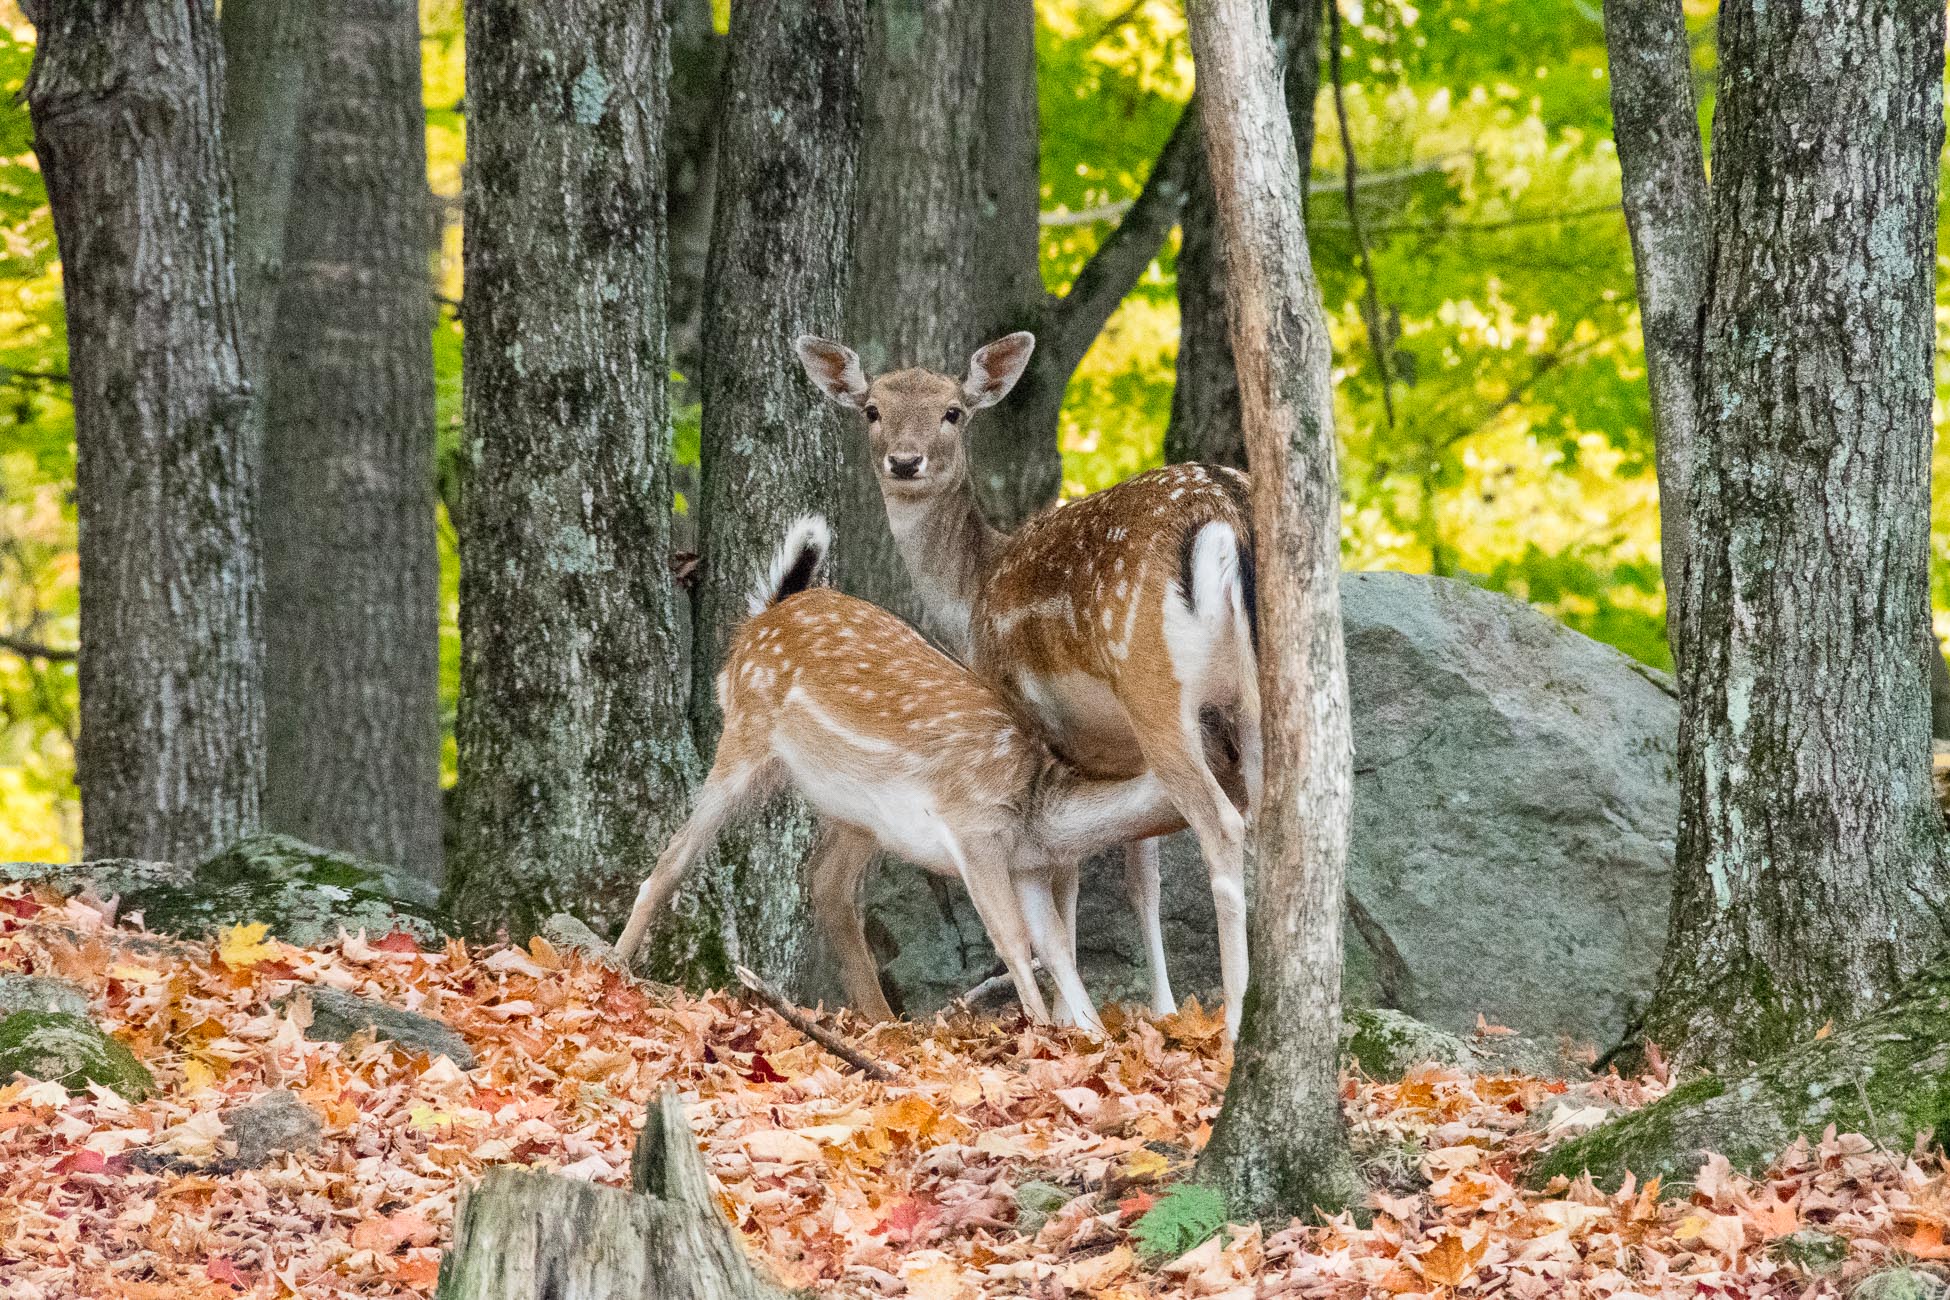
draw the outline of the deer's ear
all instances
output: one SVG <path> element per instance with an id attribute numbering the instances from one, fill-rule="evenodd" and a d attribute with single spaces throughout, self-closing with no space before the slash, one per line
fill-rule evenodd
<path id="1" fill-rule="evenodd" d="M 997 403 L 1009 393 L 1025 371 L 1035 345 L 1034 335 L 1027 331 L 1018 331 L 991 342 L 976 351 L 971 357 L 968 374 L 963 385 L 964 398 L 971 409 L 980 409 Z"/>
<path id="2" fill-rule="evenodd" d="M 808 334 L 795 339 L 794 350 L 807 375 L 816 387 L 831 400 L 850 409 L 860 409 L 865 406 L 868 388 L 858 356 L 851 350 L 839 344 Z"/>

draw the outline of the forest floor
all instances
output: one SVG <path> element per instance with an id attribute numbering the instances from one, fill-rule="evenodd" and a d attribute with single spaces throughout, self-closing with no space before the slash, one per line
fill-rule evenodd
<path id="1" fill-rule="evenodd" d="M 1219 1020 L 1193 1008 L 1165 1021 L 1115 1015 L 1111 1041 L 974 1017 L 848 1031 L 901 1074 L 888 1084 L 853 1075 L 771 1013 L 728 994 L 696 998 L 638 983 L 546 943 L 418 951 L 402 936 L 299 950 L 244 927 L 214 944 L 157 946 L 88 903 L 0 890 L 0 971 L 64 976 L 89 992 L 91 1014 L 154 1072 L 160 1094 L 133 1106 L 101 1087 L 71 1098 L 58 1084 L 0 1081 L 0 1294 L 12 1300 L 54 1297 L 413 1296 L 431 1294 L 460 1196 L 488 1165 L 513 1162 L 622 1186 L 648 1099 L 668 1080 L 681 1088 L 726 1209 L 753 1253 L 785 1284 L 840 1296 L 1229 1297 L 1390 1295 L 1793 1296 L 1848 1293 L 1869 1277 L 1908 1278 L 1906 1295 L 1941 1294 L 1929 1262 L 1949 1257 L 1950 1182 L 1941 1156 L 1888 1151 L 1846 1134 L 1795 1148 L 1766 1177 L 1749 1181 L 1710 1161 L 1689 1187 L 1522 1186 L 1527 1161 L 1546 1142 L 1662 1093 L 1660 1082 L 1609 1077 L 1577 1084 L 1424 1068 L 1393 1084 L 1349 1075 L 1345 1094 L 1354 1139 L 1377 1186 L 1372 1226 L 1231 1225 L 1186 1251 L 1210 1209 L 1197 1193 L 1173 1192 L 1216 1116 L 1226 1072 Z M 360 1035 L 343 1044 L 306 1039 L 307 1004 L 271 1005 L 307 982 L 352 991 L 445 1019 L 480 1055 L 471 1072 Z M 186 1163 L 220 1161 L 224 1112 L 276 1087 L 294 1090 L 324 1121 L 318 1145 L 250 1171 L 154 1169 L 156 1151 Z"/>

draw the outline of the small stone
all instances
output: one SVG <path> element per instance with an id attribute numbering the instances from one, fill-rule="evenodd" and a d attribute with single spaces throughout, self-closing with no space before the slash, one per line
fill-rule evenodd
<path id="1" fill-rule="evenodd" d="M 1850 1255 L 1848 1238 L 1815 1229 L 1803 1229 L 1790 1235 L 1776 1239 L 1768 1247 L 1768 1253 L 1775 1258 L 1795 1265 L 1812 1274 L 1827 1274 L 1840 1268 Z"/>
<path id="2" fill-rule="evenodd" d="M 88 995 L 77 985 L 59 978 L 0 973 L 0 1020 L 20 1011 L 50 1011 L 85 1017 L 89 1011 Z"/>
<path id="3" fill-rule="evenodd" d="M 1018 1213 L 1016 1225 L 1019 1232 L 1032 1236 L 1040 1231 L 1051 1215 L 1075 1198 L 1076 1192 L 1046 1181 L 1033 1180 L 1019 1185 L 1016 1194 Z"/>
<path id="4" fill-rule="evenodd" d="M 0 1081 L 19 1073 L 35 1079 L 60 1083 L 72 1093 L 83 1093 L 90 1083 L 106 1086 L 131 1102 L 144 1100 L 155 1091 L 155 1079 L 127 1048 L 84 1017 L 60 1012 L 27 1010 L 14 1013 L 0 1023 Z"/>
<path id="5" fill-rule="evenodd" d="M 559 950 L 574 950 L 583 952 L 592 960 L 602 964 L 619 964 L 620 960 L 613 946 L 596 934 L 586 923 L 569 913 L 557 913 L 550 916 L 543 924 L 540 931 L 542 937 Z"/>
<path id="6" fill-rule="evenodd" d="M 408 1049 L 431 1055 L 445 1055 L 464 1071 L 474 1069 L 478 1059 L 458 1032 L 438 1019 L 398 1009 L 326 986 L 307 986 L 303 991 L 309 994 L 313 1020 L 304 1035 L 315 1041 L 344 1042 L 362 1030 L 369 1030 L 378 1038 L 395 1042 Z M 292 1000 L 286 997 L 277 1004 L 281 1009 Z"/>
<path id="7" fill-rule="evenodd" d="M 225 1139 L 235 1144 L 234 1164 L 241 1168 L 257 1168 L 280 1154 L 308 1152 L 316 1146 L 322 1133 L 321 1119 L 290 1090 L 280 1089 L 266 1094 L 229 1114 L 225 1121 Z"/>

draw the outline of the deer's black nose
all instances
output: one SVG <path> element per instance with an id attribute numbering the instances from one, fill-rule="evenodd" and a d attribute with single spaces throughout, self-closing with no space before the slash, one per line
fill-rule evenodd
<path id="1" fill-rule="evenodd" d="M 926 459 L 922 456 L 897 456 L 891 455 L 886 458 L 887 469 L 895 479 L 915 479 L 920 473 Z"/>

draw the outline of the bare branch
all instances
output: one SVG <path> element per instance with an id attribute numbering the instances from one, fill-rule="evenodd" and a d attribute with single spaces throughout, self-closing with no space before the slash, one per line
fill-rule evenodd
<path id="1" fill-rule="evenodd" d="M 75 662 L 79 652 L 74 649 L 50 646 L 22 636 L 0 633 L 0 650 L 12 653 L 23 658 L 44 660 L 51 662 Z"/>
<path id="2" fill-rule="evenodd" d="M 791 1004 L 779 991 L 742 964 L 734 967 L 734 973 L 743 986 L 794 1028 L 834 1055 L 873 1079 L 890 1082 L 899 1076 L 895 1068 L 868 1055 Z"/>
<path id="3" fill-rule="evenodd" d="M 1362 227 L 1357 198 L 1359 172 L 1347 115 L 1342 64 L 1341 18 L 1337 3 L 1327 4 L 1329 29 L 1328 36 L 1330 74 L 1334 107 L 1344 154 L 1344 199 L 1350 231 L 1355 242 L 1364 282 L 1363 314 L 1377 373 L 1386 423 L 1391 430 L 1396 426 L 1392 381 L 1370 247 Z"/>

